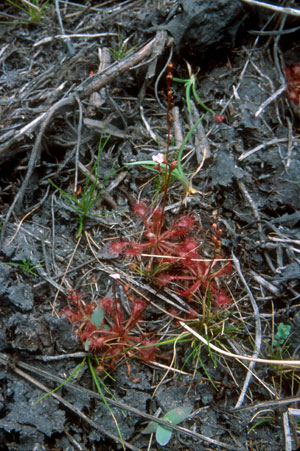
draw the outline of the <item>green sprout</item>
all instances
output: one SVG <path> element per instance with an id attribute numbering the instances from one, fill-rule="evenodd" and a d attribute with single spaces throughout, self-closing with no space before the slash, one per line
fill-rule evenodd
<path id="1" fill-rule="evenodd" d="M 134 51 L 137 46 L 136 45 L 127 50 L 127 48 L 130 37 L 123 39 L 122 33 L 121 33 L 119 29 L 118 30 L 118 47 L 117 49 L 110 47 L 109 46 L 109 50 L 115 59 L 115 60 L 119 61 L 124 58 L 128 56 Z"/>
<path id="2" fill-rule="evenodd" d="M 33 22 L 37 22 L 41 20 L 45 11 L 46 10 L 48 6 L 49 0 L 44 1 L 42 0 L 20 0 L 16 2 L 12 0 L 6 0 L 9 4 L 15 7 L 26 14 Z"/>
<path id="3" fill-rule="evenodd" d="M 220 347 L 224 347 L 223 337 L 236 339 L 237 335 L 241 332 L 243 325 L 240 323 L 236 325 L 227 323 L 230 316 L 228 312 L 221 313 L 220 311 L 209 315 L 211 316 L 206 315 L 206 319 L 203 324 L 203 320 L 196 319 L 188 324 L 193 325 L 195 330 L 205 337 L 205 338 L 209 344 L 207 350 L 212 364 L 215 369 L 218 365 L 218 359 L 210 346 L 210 344 Z M 181 370 L 184 370 L 188 363 L 190 362 L 193 367 L 196 375 L 198 372 L 199 365 L 200 365 L 211 385 L 217 391 L 219 390 L 211 376 L 209 368 L 205 364 L 201 356 L 201 354 L 203 347 L 202 343 L 192 337 L 189 347 L 191 350 L 184 360 Z M 202 376 L 199 373 L 198 377 L 201 379 Z"/>
<path id="4" fill-rule="evenodd" d="M 102 399 L 106 407 L 109 411 L 114 421 L 123 449 L 125 449 L 124 441 L 122 435 L 121 431 L 118 424 L 117 420 L 110 406 L 109 405 L 107 400 L 102 389 L 101 390 L 101 386 L 110 393 L 110 391 L 102 380 L 97 373 L 93 365 L 91 357 L 88 357 L 88 363 L 89 369 L 95 384 L 97 388 L 98 392 Z"/>
<path id="5" fill-rule="evenodd" d="M 26 258 L 28 259 L 21 259 L 21 263 L 13 262 L 3 262 L 6 264 L 12 266 L 18 267 L 20 268 L 26 273 L 34 276 L 36 277 L 39 275 L 33 270 L 36 268 L 42 266 L 40 265 L 33 265 L 31 262 L 30 258 Z"/>
<path id="6" fill-rule="evenodd" d="M 99 190 L 98 176 L 99 172 L 100 158 L 101 154 L 105 147 L 110 137 L 107 137 L 104 143 L 102 145 L 102 135 L 99 142 L 97 158 L 89 175 L 86 180 L 79 198 L 74 194 L 67 193 L 56 185 L 52 180 L 49 180 L 50 184 L 60 192 L 67 201 L 71 209 L 78 215 L 77 219 L 79 223 L 79 228 L 76 237 L 78 238 L 82 233 L 86 219 L 99 216 L 99 214 L 92 214 L 91 210 L 96 204 L 102 193 L 102 189 Z M 104 181 L 104 185 L 112 175 L 113 171 L 111 171 Z"/>
<path id="7" fill-rule="evenodd" d="M 186 79 L 183 79 L 174 77 L 173 80 L 174 81 L 178 83 L 183 83 L 185 87 L 186 95 L 187 108 L 189 113 L 191 114 L 191 105 L 190 103 L 191 95 L 191 91 L 196 101 L 203 109 L 212 114 L 215 114 L 214 111 L 205 105 L 200 98 L 196 90 L 196 80 L 197 82 L 196 75 L 198 74 L 193 74 L 191 68 L 190 64 L 186 62 L 189 75 L 190 78 Z"/>
<path id="8" fill-rule="evenodd" d="M 255 429 L 258 427 L 263 425 L 266 424 L 274 423 L 275 421 L 271 414 L 266 416 L 260 419 L 254 424 L 251 427 L 247 433 L 248 434 L 249 434 Z"/>
<path id="9" fill-rule="evenodd" d="M 84 357 L 80 364 L 79 364 L 71 374 L 71 375 L 66 378 L 62 383 L 49 392 L 42 396 L 37 400 L 34 403 L 34 405 L 38 404 L 41 401 L 54 393 L 65 385 L 69 382 L 74 378 L 75 380 L 77 376 L 78 376 L 86 361 L 86 357 Z"/>
<path id="10" fill-rule="evenodd" d="M 282 345 L 287 339 L 288 338 L 290 333 L 291 327 L 290 325 L 285 325 L 284 323 L 280 323 L 277 329 L 277 331 L 274 337 L 273 344 L 273 346 L 277 347 Z"/>
<path id="11" fill-rule="evenodd" d="M 163 425 L 157 423 L 153 421 L 149 423 L 147 427 L 144 429 L 143 434 L 147 434 L 156 433 L 156 439 L 158 443 L 162 446 L 164 446 L 168 444 L 172 436 L 173 430 Z M 174 425 L 176 425 L 185 420 L 190 414 L 193 408 L 192 406 L 181 407 L 175 408 L 166 413 L 162 418 L 164 420 Z"/>

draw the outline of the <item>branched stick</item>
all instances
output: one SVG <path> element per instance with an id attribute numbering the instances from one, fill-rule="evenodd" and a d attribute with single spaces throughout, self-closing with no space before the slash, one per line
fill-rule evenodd
<path id="1" fill-rule="evenodd" d="M 155 37 L 146 45 L 132 55 L 125 58 L 116 65 L 112 65 L 103 73 L 94 77 L 90 78 L 84 82 L 76 89 L 75 94 L 78 93 L 79 98 L 86 98 L 93 92 L 99 89 L 127 70 L 131 69 L 149 57 L 151 62 L 152 53 L 154 53 L 153 59 L 159 56 L 155 53 L 155 49 L 158 43 L 166 42 L 168 34 L 164 31 L 158 31 Z M 26 175 L 21 187 L 9 209 L 4 221 L 1 233 L 0 246 L 2 246 L 7 224 L 11 215 L 15 209 L 19 209 L 24 197 L 25 191 L 28 185 L 31 176 L 41 152 L 41 141 L 46 129 L 57 110 L 64 106 L 75 104 L 76 95 L 71 95 L 66 98 L 62 99 L 51 106 L 48 112 L 42 114 L 39 118 L 42 123 L 29 159 L 28 168 Z M 31 124 L 33 125 L 34 120 Z"/>
<path id="2" fill-rule="evenodd" d="M 0 246 L 1 248 L 7 224 L 12 213 L 14 209 L 18 210 L 23 201 L 24 195 L 31 176 L 34 170 L 36 163 L 40 156 L 41 150 L 41 145 L 42 139 L 46 129 L 57 110 L 64 106 L 74 104 L 74 96 L 70 96 L 66 98 L 59 101 L 52 106 L 47 113 L 45 119 L 44 119 L 39 132 L 37 136 L 29 159 L 27 172 L 24 180 L 14 200 L 9 209 L 4 221 L 1 233 Z"/>
<path id="3" fill-rule="evenodd" d="M 167 33 L 164 31 L 158 31 L 155 37 L 146 45 L 136 52 L 123 59 L 115 65 L 110 66 L 107 70 L 100 74 L 92 77 L 85 81 L 77 88 L 77 92 L 79 92 L 81 97 L 87 97 L 93 92 L 98 90 L 105 85 L 110 82 L 119 75 L 128 70 L 130 70 L 143 61 L 147 58 L 151 57 L 153 51 L 157 45 L 157 43 L 162 41 L 166 42 L 167 38 Z M 157 58 L 156 54 L 153 58 Z"/>

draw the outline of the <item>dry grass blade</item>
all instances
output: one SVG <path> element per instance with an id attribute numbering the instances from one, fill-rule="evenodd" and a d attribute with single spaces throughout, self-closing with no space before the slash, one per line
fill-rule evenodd
<path id="1" fill-rule="evenodd" d="M 186 330 L 207 346 L 218 353 L 222 355 L 240 360 L 245 360 L 247 361 L 259 363 L 271 365 L 279 365 L 289 367 L 293 367 L 297 368 L 300 367 L 300 360 L 277 360 L 267 359 L 255 358 L 250 356 L 233 354 L 233 353 L 221 349 L 210 343 L 203 337 L 182 321 L 180 321 L 180 325 Z"/>
<path id="2" fill-rule="evenodd" d="M 291 397 L 282 399 L 277 399 L 254 404 L 236 409 L 232 410 L 236 412 L 241 411 L 251 410 L 266 409 L 272 407 L 276 408 L 277 407 L 282 407 L 293 403 L 297 403 L 300 402 L 300 396 L 295 396 Z"/>
<path id="3" fill-rule="evenodd" d="M 261 324 L 260 313 L 257 304 L 247 283 L 242 273 L 239 261 L 232 251 L 233 262 L 240 278 L 246 289 L 252 306 L 255 320 L 255 350 L 252 358 L 256 358 L 259 354 L 261 347 L 262 339 Z M 236 404 L 236 407 L 240 407 L 243 402 L 249 385 L 251 380 L 252 372 L 256 361 L 251 361 L 249 365 L 249 370 L 247 373 L 240 396 Z"/>

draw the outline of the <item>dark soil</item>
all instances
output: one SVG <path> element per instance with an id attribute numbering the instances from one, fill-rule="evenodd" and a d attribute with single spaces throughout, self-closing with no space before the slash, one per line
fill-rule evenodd
<path id="1" fill-rule="evenodd" d="M 67 305 L 68 289 L 78 290 L 87 302 L 113 295 L 111 274 L 115 273 L 146 297 L 149 305 L 139 326 L 143 333 L 151 333 L 159 343 L 184 332 L 168 313 L 174 305 L 183 319 L 191 307 L 200 315 L 194 329 L 217 347 L 236 355 L 257 357 L 267 360 L 299 360 L 300 232 L 300 167 L 299 108 L 288 100 L 284 75 L 285 65 L 299 63 L 299 32 L 258 36 L 248 31 L 265 29 L 275 31 L 297 27 L 297 17 L 249 6 L 240 0 L 113 1 L 59 2 L 64 31 L 60 27 L 55 2 L 51 2 L 38 22 L 7 2 L 1 2 L 0 155 L 1 248 L 0 253 L 0 450 L 121 450 L 116 421 L 127 449 L 152 450 L 296 450 L 299 446 L 299 367 L 253 362 L 220 354 L 191 336 L 189 341 L 161 346 L 153 363 L 123 358 L 113 369 L 108 366 L 101 377 L 110 393 L 105 393 L 111 412 L 100 397 L 86 361 L 78 373 L 54 394 L 36 402 L 67 379 L 87 355 L 68 320 L 61 313 Z M 233 273 L 224 280 L 233 302 L 228 309 L 212 307 L 209 318 L 203 315 L 201 295 L 189 304 L 173 290 L 163 290 L 131 269 L 129 262 L 108 252 L 112 238 L 128 239 L 139 236 L 143 228 L 130 212 L 133 201 L 141 198 L 150 204 L 154 195 L 153 173 L 139 166 L 124 166 L 129 162 L 148 159 L 166 148 L 167 138 L 165 66 L 171 54 L 176 78 L 188 79 L 187 61 L 197 78 L 197 93 L 206 106 L 225 119 L 219 122 L 199 105 L 192 104 L 188 113 L 183 84 L 173 82 L 174 126 L 171 135 L 171 155 L 174 159 L 174 137 L 180 130 L 184 137 L 202 113 L 205 117 L 186 145 L 184 167 L 197 192 L 184 198 L 184 189 L 176 180 L 168 190 L 167 203 L 168 221 L 175 220 L 179 206 L 183 215 L 191 211 L 201 225 L 196 233 L 205 258 L 209 258 L 213 222 L 222 227 L 222 253 L 232 259 Z M 97 192 L 99 197 L 85 218 L 80 238 L 78 216 L 61 190 L 79 198 L 95 161 L 100 138 L 110 137 L 100 157 Z M 192 414 L 177 427 L 165 448 L 142 432 L 152 416 L 160 417 L 174 407 L 193 405 Z M 276 347 L 273 340 L 280 322 L 291 327 L 287 340 Z M 125 299 L 121 287 L 117 295 Z"/>

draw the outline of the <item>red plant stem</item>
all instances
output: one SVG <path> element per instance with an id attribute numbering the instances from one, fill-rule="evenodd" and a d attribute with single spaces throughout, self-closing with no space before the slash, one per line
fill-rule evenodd
<path id="1" fill-rule="evenodd" d="M 134 317 L 130 317 L 127 322 L 124 328 L 125 330 L 132 329 L 140 319 L 145 309 L 143 309 L 139 314 Z"/>
<path id="2" fill-rule="evenodd" d="M 167 111 L 166 115 L 167 125 L 167 143 L 165 161 L 166 170 L 165 168 L 164 192 L 162 206 L 163 213 L 165 210 L 167 194 L 167 191 L 170 181 L 172 169 L 169 160 L 170 137 L 171 135 L 171 118 L 170 111 L 172 106 L 173 98 L 173 92 L 171 88 L 173 77 L 172 73 L 173 69 L 173 65 L 171 61 L 170 61 L 167 67 L 166 83 L 167 91 Z M 161 230 L 163 224 L 163 220 L 162 218 L 159 229 Z"/>
<path id="3" fill-rule="evenodd" d="M 113 319 L 117 327 L 120 327 L 121 325 L 118 310 L 118 304 L 117 306 L 118 299 L 116 295 L 116 283 L 114 279 L 113 282 Z"/>
<path id="4" fill-rule="evenodd" d="M 173 65 L 171 61 L 170 62 L 167 67 L 166 83 L 167 89 L 167 98 L 168 102 L 167 107 L 167 114 L 166 112 L 167 118 L 167 129 L 168 127 L 167 133 L 168 131 L 167 139 L 166 160 L 167 164 L 169 164 L 169 152 L 170 142 L 171 124 L 171 120 L 170 111 L 172 106 L 173 98 L 173 92 L 171 88 L 173 77 L 172 73 L 173 69 Z"/>

